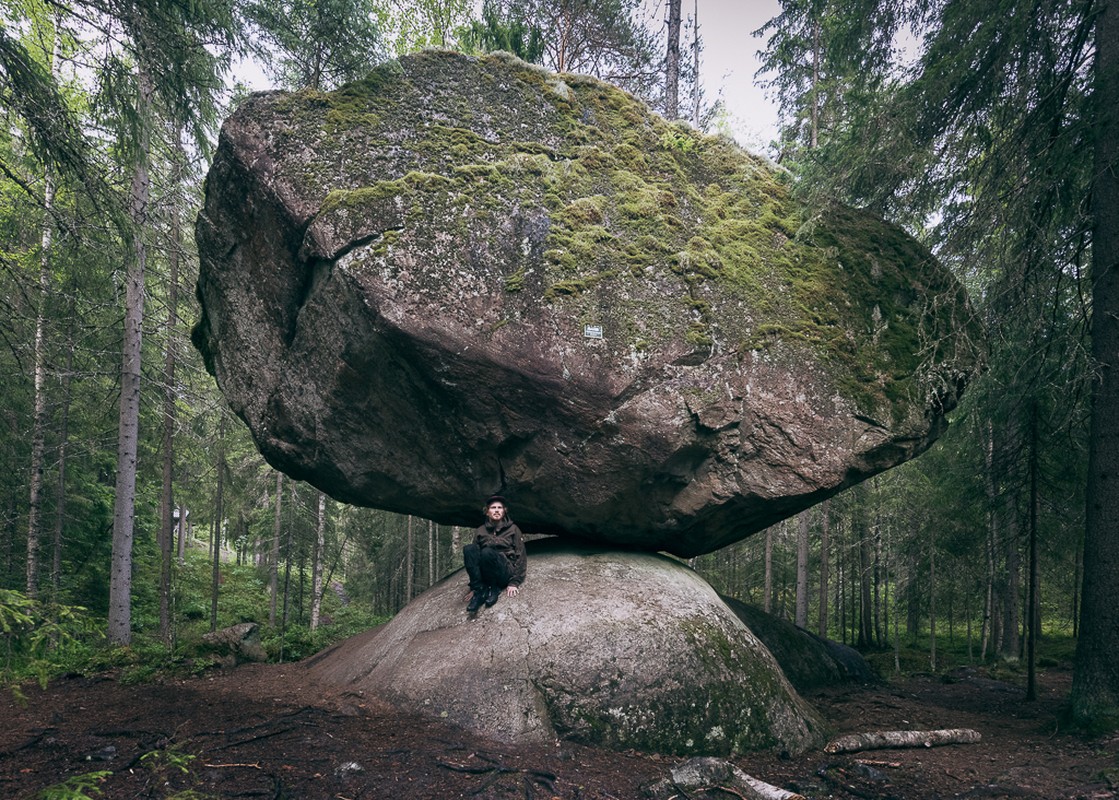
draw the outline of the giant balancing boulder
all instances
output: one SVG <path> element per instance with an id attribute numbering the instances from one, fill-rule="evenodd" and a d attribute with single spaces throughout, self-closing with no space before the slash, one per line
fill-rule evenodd
<path id="1" fill-rule="evenodd" d="M 255 94 L 225 123 L 197 226 L 202 314 L 194 338 L 226 396 L 271 464 L 343 501 L 417 514 L 448 524 L 477 524 L 480 498 L 499 489 L 509 497 L 522 529 L 686 556 L 713 551 L 922 452 L 937 437 L 976 363 L 963 291 L 930 254 L 895 226 L 843 206 L 812 214 L 792 197 L 788 175 L 728 142 L 661 119 L 632 97 L 591 77 L 549 73 L 502 54 L 477 58 L 431 50 L 391 62 L 338 91 Z"/>

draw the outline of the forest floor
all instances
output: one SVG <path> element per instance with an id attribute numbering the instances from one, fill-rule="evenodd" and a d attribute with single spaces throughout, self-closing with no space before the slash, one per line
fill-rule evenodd
<path id="1" fill-rule="evenodd" d="M 685 759 L 634 752 L 611 752 L 564 742 L 546 746 L 513 746 L 488 741 L 441 722 L 395 711 L 378 700 L 326 691 L 311 682 L 302 664 L 255 664 L 184 679 L 124 686 L 112 676 L 56 679 L 46 690 L 28 687 L 22 703 L 6 692 L 0 699 L 0 798 L 35 798 L 46 787 L 96 771 L 108 771 L 94 792 L 55 797 L 158 798 L 266 798 L 431 800 L 437 798 L 635 799 Z M 1086 739 L 1060 731 L 1057 720 L 1072 678 L 1068 670 L 1050 669 L 1040 675 L 1040 700 L 1027 704 L 1022 687 L 991 679 L 978 670 L 960 669 L 946 679 L 921 675 L 876 686 L 835 689 L 809 697 L 838 733 L 898 729 L 973 728 L 982 733 L 981 743 L 836 755 L 815 751 L 792 757 L 764 753 L 736 757 L 732 761 L 750 775 L 812 798 L 1092 798 L 1119 798 L 1119 737 Z M 739 798 L 745 795 L 714 790 L 680 794 L 680 798 Z"/>

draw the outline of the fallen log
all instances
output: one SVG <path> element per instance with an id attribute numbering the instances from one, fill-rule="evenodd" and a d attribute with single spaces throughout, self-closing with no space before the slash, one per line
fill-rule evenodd
<path id="1" fill-rule="evenodd" d="M 930 747 L 940 745 L 978 743 L 982 735 L 973 729 L 942 729 L 923 731 L 882 731 L 858 734 L 850 734 L 839 737 L 828 743 L 824 748 L 826 753 L 841 753 L 877 749 L 919 747 Z"/>

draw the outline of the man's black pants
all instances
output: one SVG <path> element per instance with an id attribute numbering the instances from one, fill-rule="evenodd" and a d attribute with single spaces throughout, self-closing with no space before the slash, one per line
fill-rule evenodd
<path id="1" fill-rule="evenodd" d="M 511 577 L 511 566 L 509 560 L 499 550 L 489 547 L 482 547 L 474 543 L 464 546 L 463 552 L 464 564 L 469 577 L 469 583 L 470 589 L 476 591 L 488 586 L 503 588 L 507 586 Z"/>

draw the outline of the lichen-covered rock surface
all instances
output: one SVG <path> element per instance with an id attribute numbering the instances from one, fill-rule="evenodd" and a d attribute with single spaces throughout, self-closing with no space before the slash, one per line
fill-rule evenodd
<path id="1" fill-rule="evenodd" d="M 659 119 L 633 97 L 591 78 L 547 73 L 506 56 L 469 57 L 433 50 L 385 64 L 367 78 L 332 93 L 255 94 L 225 123 L 198 224 L 202 315 L 194 336 L 220 386 L 271 464 L 344 500 L 458 524 L 474 522 L 481 497 L 500 489 L 510 498 L 522 528 L 688 556 L 716 550 L 922 451 L 935 439 L 975 363 L 962 290 L 928 253 L 900 230 L 861 212 L 839 207 L 812 217 L 792 199 L 786 175 L 732 144 Z"/>
<path id="2" fill-rule="evenodd" d="M 310 672 L 326 685 L 349 692 L 369 692 L 411 710 L 417 709 L 504 742 L 548 742 L 561 738 L 610 747 L 683 754 L 720 754 L 765 749 L 799 752 L 819 743 L 825 732 L 817 713 L 795 693 L 769 652 L 699 576 L 681 563 L 657 554 L 610 551 L 547 539 L 529 543 L 529 572 L 521 592 L 469 617 L 466 611 L 466 576 L 459 570 L 412 601 L 385 626 L 342 643 L 310 661 Z"/>

